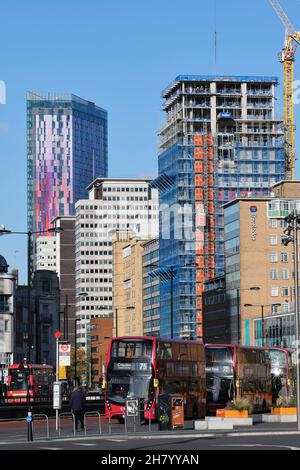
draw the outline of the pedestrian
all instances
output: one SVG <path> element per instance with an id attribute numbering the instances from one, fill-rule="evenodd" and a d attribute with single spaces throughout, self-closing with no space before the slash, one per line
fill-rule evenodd
<path id="1" fill-rule="evenodd" d="M 78 423 L 80 422 L 81 426 L 81 430 L 84 430 L 84 412 L 85 398 L 81 387 L 77 387 L 79 388 L 75 388 L 70 397 L 70 406 L 73 413 L 75 417 L 75 426 L 77 432 L 78 430 Z"/>

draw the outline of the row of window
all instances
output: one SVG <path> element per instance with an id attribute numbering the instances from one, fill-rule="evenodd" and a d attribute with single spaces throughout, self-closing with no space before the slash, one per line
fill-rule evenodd
<path id="1" fill-rule="evenodd" d="M 281 296 L 284 297 L 289 297 L 290 295 L 290 287 L 286 286 L 285 286 L 281 288 Z M 271 297 L 277 297 L 279 296 L 280 288 L 277 286 L 272 286 L 271 289 Z"/>
<path id="2" fill-rule="evenodd" d="M 108 283 L 112 283 L 112 279 L 110 277 L 109 279 L 105 278 L 81 278 L 80 281 L 82 284 L 89 283 L 95 283 L 99 284 Z M 102 291 L 107 291 L 106 288 L 102 288 Z"/>
<path id="3" fill-rule="evenodd" d="M 140 224 L 131 224 L 127 223 L 129 224 L 109 224 L 108 223 L 106 227 L 103 228 L 112 229 L 130 229 L 134 231 L 135 230 L 140 233 L 141 228 Z M 107 239 L 109 235 L 108 231 L 104 232 L 88 232 L 84 233 L 84 232 L 79 233 L 76 235 L 76 239 L 80 238 L 100 238 Z"/>
<path id="4" fill-rule="evenodd" d="M 97 260 L 97 259 L 95 260 L 81 260 L 81 265 L 92 265 L 107 264 L 111 265 L 111 259 L 101 259 Z"/>
<path id="5" fill-rule="evenodd" d="M 81 272 L 81 274 L 112 274 L 112 270 L 110 269 L 82 269 Z"/>
<path id="6" fill-rule="evenodd" d="M 287 269 L 282 269 L 280 275 L 279 274 L 279 270 L 275 269 L 272 269 L 270 272 L 270 276 L 272 280 L 279 280 L 280 277 L 283 280 L 288 280 L 289 278 L 289 270 Z"/>
<path id="7" fill-rule="evenodd" d="M 133 187 L 103 187 L 103 192 L 147 192 L 149 188 L 145 187 L 139 187 L 141 188 Z"/>
<path id="8" fill-rule="evenodd" d="M 94 211 L 93 213 L 82 213 L 79 218 L 77 216 L 77 220 L 84 218 L 90 219 L 94 219 L 101 218 L 106 216 L 107 212 L 112 211 L 138 210 L 141 211 L 141 210 L 145 210 L 145 211 L 158 209 L 158 206 L 154 205 L 142 205 L 138 204 L 140 205 L 119 205 L 99 206 L 95 206 L 95 209 L 90 209 Z"/>
<path id="9" fill-rule="evenodd" d="M 105 197 L 104 195 L 103 200 L 104 201 L 147 201 L 148 199 L 148 197 L 123 197 L 109 196 Z"/>
<path id="10" fill-rule="evenodd" d="M 289 261 L 289 253 L 287 252 L 282 252 L 281 251 L 280 256 L 281 263 L 288 263 Z M 276 252 L 271 252 L 270 255 L 270 262 L 273 263 L 277 263 L 279 259 L 279 254 Z"/>
<path id="11" fill-rule="evenodd" d="M 121 214 L 108 214 L 102 219 L 114 219 L 118 220 L 123 219 L 127 220 L 140 219 L 145 219 L 143 220 L 152 219 L 157 219 L 156 215 L 135 213 L 130 215 L 128 213 L 125 213 Z M 92 224 L 81 224 L 80 227 L 81 229 L 86 228 L 101 228 L 106 227 L 107 224 L 94 224 L 90 223 Z M 82 218 L 85 219 L 85 217 Z"/>
<path id="12" fill-rule="evenodd" d="M 96 310 L 97 311 L 101 311 L 103 310 L 103 306 L 102 305 L 98 306 L 90 306 L 86 305 L 88 306 L 82 306 L 81 309 L 83 311 L 87 311 L 91 310 L 92 311 Z M 112 301 L 112 297 L 103 297 L 101 301 L 113 302 Z"/>
<path id="13" fill-rule="evenodd" d="M 77 244 L 76 247 L 78 250 L 79 246 L 84 247 L 84 246 L 91 247 L 95 247 L 108 246 L 106 247 L 112 246 L 112 242 L 108 241 L 105 241 L 101 242 L 80 242 L 80 244 Z"/>
<path id="14" fill-rule="evenodd" d="M 90 251 L 82 251 L 80 252 L 81 256 L 95 256 L 112 255 L 112 251 L 92 251 L 88 250 Z"/>

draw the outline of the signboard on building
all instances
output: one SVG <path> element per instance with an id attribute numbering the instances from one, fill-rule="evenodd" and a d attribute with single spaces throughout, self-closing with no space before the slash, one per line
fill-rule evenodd
<path id="1" fill-rule="evenodd" d="M 251 221 L 251 239 L 252 241 L 256 241 L 257 239 L 257 215 L 258 209 L 256 206 L 252 206 L 250 207 Z"/>
<path id="2" fill-rule="evenodd" d="M 59 346 L 59 366 L 70 366 L 71 364 L 71 345 L 68 343 L 60 343 Z"/>

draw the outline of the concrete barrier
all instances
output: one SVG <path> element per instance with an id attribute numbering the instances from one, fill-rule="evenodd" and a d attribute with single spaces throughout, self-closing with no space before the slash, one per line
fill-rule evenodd
<path id="1" fill-rule="evenodd" d="M 208 422 L 206 421 L 202 421 L 198 420 L 200 421 L 195 421 L 194 424 L 194 430 L 199 431 L 207 430 L 208 428 Z"/>
<path id="2" fill-rule="evenodd" d="M 233 424 L 229 422 L 226 422 L 230 420 L 221 420 L 219 421 L 207 421 L 207 429 L 210 430 L 233 430 Z"/>
<path id="3" fill-rule="evenodd" d="M 253 426 L 253 418 L 228 418 L 210 417 L 206 417 L 206 421 L 209 423 L 216 423 L 223 422 L 228 424 L 232 424 L 234 426 Z"/>
<path id="4" fill-rule="evenodd" d="M 270 415 L 266 414 L 262 416 L 262 419 L 264 423 L 296 423 L 297 421 L 297 415 Z"/>

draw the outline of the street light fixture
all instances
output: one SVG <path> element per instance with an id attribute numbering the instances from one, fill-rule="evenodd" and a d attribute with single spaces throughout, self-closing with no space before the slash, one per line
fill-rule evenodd
<path id="1" fill-rule="evenodd" d="M 164 272 L 169 274 L 170 286 L 170 298 L 171 322 L 170 320 L 171 326 L 171 339 L 175 338 L 174 337 L 174 285 L 175 271 L 179 269 L 186 269 L 193 268 L 198 269 L 196 268 L 200 265 L 198 263 L 194 262 L 181 266 L 175 265 L 165 265 L 151 264 L 146 267 L 157 269 L 161 269 L 166 271 Z"/>
<path id="2" fill-rule="evenodd" d="M 299 242 L 300 220 L 300 216 L 295 208 L 289 216 L 284 219 L 288 225 L 287 229 L 285 229 L 284 234 L 282 238 L 282 244 L 286 247 L 291 243 L 293 244 L 294 266 L 294 280 L 295 302 L 295 341 L 297 364 L 296 363 L 297 383 L 297 424 L 298 432 L 300 432 L 300 381 L 299 358 L 299 335 L 300 329 L 299 306 Z"/>
<path id="3" fill-rule="evenodd" d="M 174 337 L 174 287 L 175 269 L 178 267 L 174 265 L 160 265 L 152 264 L 147 267 L 158 269 L 162 269 L 166 271 L 164 272 L 169 272 L 170 280 L 170 295 L 171 325 L 171 339 L 175 338 Z"/>
<path id="4" fill-rule="evenodd" d="M 125 307 L 117 308 L 117 307 L 113 310 L 115 310 L 115 315 L 116 323 L 115 332 L 116 332 L 115 336 L 118 337 L 118 312 L 121 310 L 135 310 L 135 307 L 133 306 L 127 306 L 129 307 Z"/>
<path id="5" fill-rule="evenodd" d="M 275 303 L 277 304 L 265 305 L 261 305 L 247 304 L 243 305 L 248 308 L 255 307 L 260 307 L 261 309 L 261 313 L 262 331 L 262 347 L 266 346 L 265 345 L 265 329 L 264 312 L 264 308 L 267 307 L 280 307 L 283 305 L 279 303 Z"/>
<path id="6" fill-rule="evenodd" d="M 237 344 L 240 345 L 241 341 L 241 328 L 240 301 L 240 293 L 243 291 L 259 291 L 262 289 L 259 287 L 252 287 L 248 288 L 242 288 L 244 289 L 238 288 L 236 292 L 237 312 Z"/>
<path id="7" fill-rule="evenodd" d="M 75 335 L 74 354 L 74 382 L 75 388 L 77 385 L 77 323 L 81 321 L 81 318 L 75 318 Z M 78 294 L 78 298 L 84 298 L 88 296 L 89 295 L 85 292 L 82 292 Z"/>

